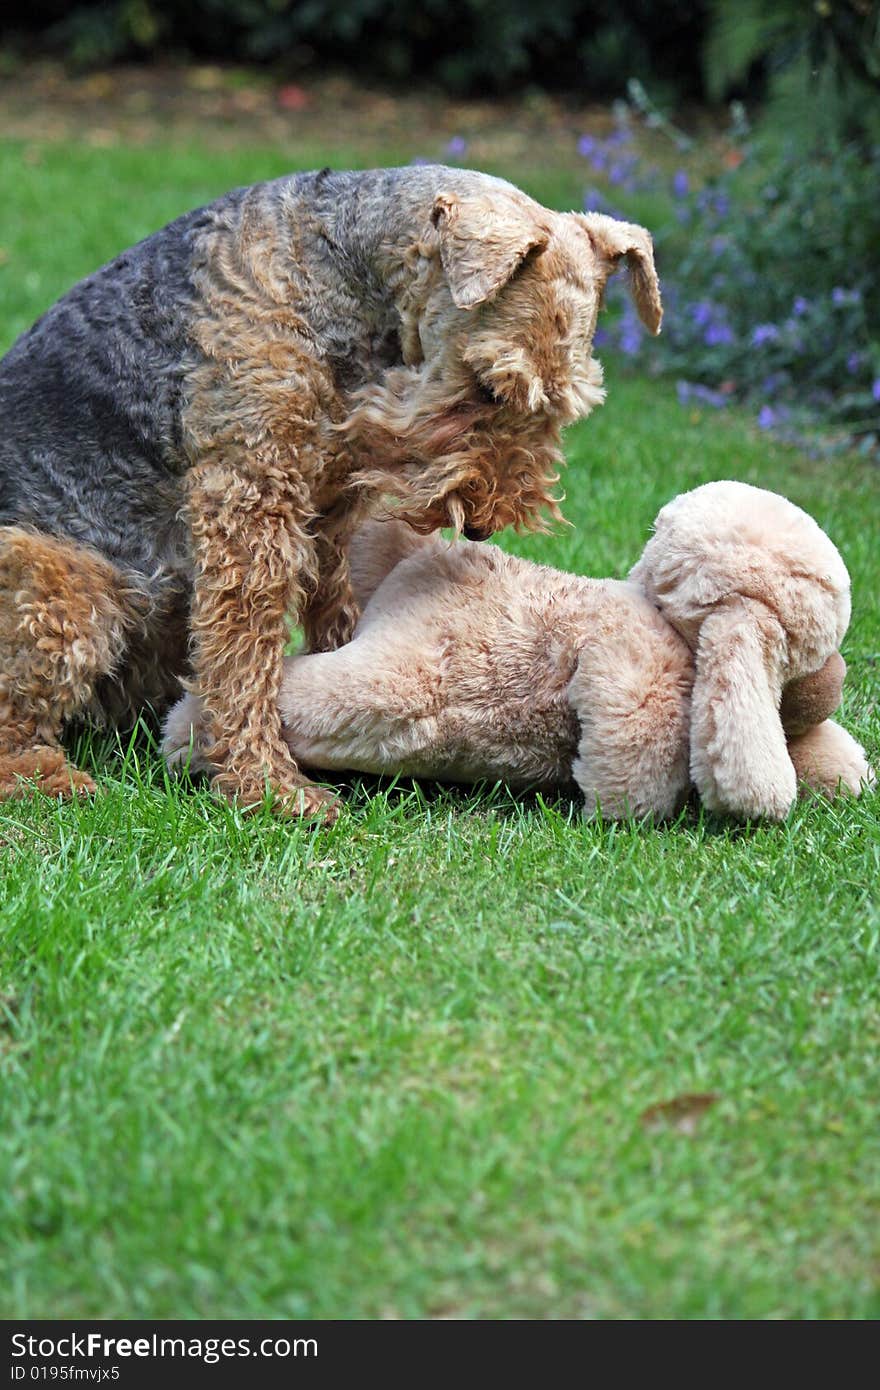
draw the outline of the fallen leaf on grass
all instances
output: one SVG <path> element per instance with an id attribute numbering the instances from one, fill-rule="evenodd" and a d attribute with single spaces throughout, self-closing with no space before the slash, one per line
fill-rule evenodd
<path id="1" fill-rule="evenodd" d="M 685 1093 L 672 1099 L 649 1106 L 641 1113 L 640 1120 L 642 1127 L 649 1131 L 656 1131 L 665 1128 L 689 1135 L 693 1135 L 702 1116 L 719 1098 L 719 1094 L 712 1092 L 703 1093 Z"/>

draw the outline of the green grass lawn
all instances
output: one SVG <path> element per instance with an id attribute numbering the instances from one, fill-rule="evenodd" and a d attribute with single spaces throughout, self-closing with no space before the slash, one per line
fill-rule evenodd
<path id="1" fill-rule="evenodd" d="M 104 795 L 89 804 L 5 803 L 0 808 L 0 1316 L 860 1317 L 880 1314 L 880 1125 L 878 1121 L 880 819 L 876 794 L 855 803 L 802 803 L 780 828 L 735 828 L 690 814 L 667 829 L 586 824 L 567 803 L 548 806 L 504 793 L 356 784 L 337 826 L 317 831 L 234 812 L 200 792 L 169 785 L 149 748 L 91 747 Z M 840 546 L 854 579 L 854 620 L 844 648 L 850 671 L 842 719 L 876 757 L 880 748 L 880 473 L 856 458 L 818 464 L 763 437 L 742 417 L 683 412 L 669 382 L 628 381 L 608 362 L 609 403 L 570 435 L 567 514 L 575 527 L 549 539 L 507 540 L 522 553 L 594 574 L 622 574 L 641 549 L 656 509 L 675 492 L 712 478 L 737 477 L 782 491 L 812 512 Z M 5 197 L 0 208 L 0 336 L 3 346 L 74 279 L 180 211 L 234 184 L 321 160 L 320 152 L 106 151 L 0 146 Z M 718 1094 L 695 1127 L 641 1123 L 645 1108 L 691 1091 Z M 548 201 L 564 193 L 534 175 L 527 186 Z"/>

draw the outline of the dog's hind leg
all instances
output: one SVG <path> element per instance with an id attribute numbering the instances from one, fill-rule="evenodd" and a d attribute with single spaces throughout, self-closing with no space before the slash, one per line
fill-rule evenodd
<path id="1" fill-rule="evenodd" d="M 113 671 L 123 654 L 126 632 L 132 621 L 119 597 L 123 576 L 111 563 L 89 548 L 16 527 L 0 527 L 0 797 L 25 796 L 35 789 L 47 795 L 64 797 L 96 790 L 92 778 L 68 764 L 58 740 L 64 721 L 88 709 L 97 679 Z"/>
<path id="2" fill-rule="evenodd" d="M 306 599 L 301 615 L 306 647 L 309 652 L 332 651 L 351 640 L 359 615 L 359 608 L 352 591 L 349 565 L 348 546 L 349 536 L 346 531 L 329 535 L 321 531 L 316 538 L 317 584 L 315 592 Z"/>

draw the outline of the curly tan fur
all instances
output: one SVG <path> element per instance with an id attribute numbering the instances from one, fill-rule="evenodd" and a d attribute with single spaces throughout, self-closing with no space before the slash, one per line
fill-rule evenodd
<path id="1" fill-rule="evenodd" d="M 68 765 L 57 740 L 65 719 L 94 705 L 99 680 L 112 677 L 127 635 L 143 622 L 141 596 L 126 588 L 114 566 L 87 547 L 78 547 L 12 527 L 0 528 L 0 795 L 19 796 L 36 788 L 52 796 L 95 790 L 92 778 Z"/>

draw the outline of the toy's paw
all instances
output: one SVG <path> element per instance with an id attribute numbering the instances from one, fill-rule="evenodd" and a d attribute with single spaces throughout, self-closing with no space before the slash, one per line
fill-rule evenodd
<path id="1" fill-rule="evenodd" d="M 850 795 L 857 797 L 866 789 L 876 785 L 876 774 L 868 762 L 864 750 L 850 734 L 831 720 L 827 720 L 801 735 L 789 740 L 789 752 L 801 787 L 827 796 Z"/>
<path id="2" fill-rule="evenodd" d="M 789 813 L 796 799 L 797 785 L 795 769 L 788 755 L 777 759 L 767 756 L 762 760 L 754 758 L 740 760 L 734 757 L 710 767 L 705 765 L 693 768 L 693 779 L 705 807 L 711 811 L 745 820 L 783 821 Z"/>
<path id="3" fill-rule="evenodd" d="M 188 772 L 192 775 L 209 772 L 211 768 L 202 730 L 202 711 L 201 702 L 195 695 L 190 694 L 181 698 L 170 710 L 163 723 L 161 750 L 165 762 L 171 773 L 180 774 Z"/>

